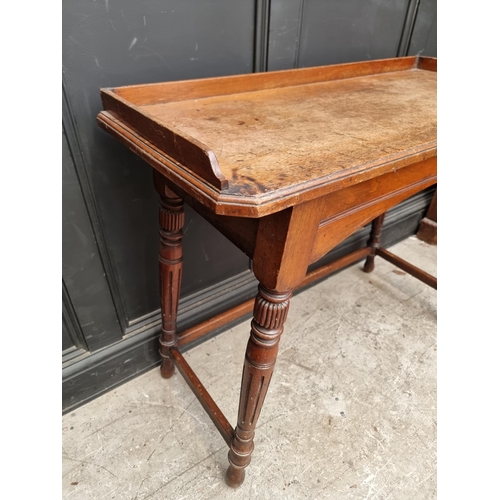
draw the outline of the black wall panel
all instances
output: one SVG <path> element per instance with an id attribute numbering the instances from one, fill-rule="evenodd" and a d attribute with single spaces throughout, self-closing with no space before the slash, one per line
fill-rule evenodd
<path id="1" fill-rule="evenodd" d="M 420 0 L 409 47 L 409 55 L 419 54 L 437 58 L 437 5 L 436 0 Z"/>
<path id="2" fill-rule="evenodd" d="M 253 34 L 254 4 L 244 0 L 231 2 L 194 0 L 133 2 L 125 1 L 102 2 L 67 0 L 63 3 L 63 54 L 65 90 L 70 114 L 75 122 L 89 186 L 96 213 L 95 228 L 100 234 L 99 241 L 108 260 L 104 263 L 120 318 L 125 325 L 158 309 L 157 245 L 157 198 L 152 185 L 151 169 L 110 136 L 97 127 L 95 118 L 101 107 L 99 92 L 100 87 L 238 73 L 251 72 L 253 63 Z M 187 241 L 198 251 L 186 251 L 186 275 L 182 291 L 185 295 L 210 285 L 218 278 L 224 278 L 248 268 L 248 260 L 197 216 L 189 212 Z M 224 267 L 223 276 L 218 275 Z"/>
<path id="3" fill-rule="evenodd" d="M 69 148 L 66 133 L 63 132 L 62 147 L 62 275 L 64 282 L 64 288 L 67 292 L 67 310 L 72 311 L 79 324 L 79 328 L 86 339 L 86 346 L 91 350 L 95 350 L 119 340 L 122 336 L 113 302 L 106 278 L 104 269 L 97 245 L 78 176 L 75 167 L 75 162 Z"/>
<path id="4" fill-rule="evenodd" d="M 397 0 L 337 0 L 333 1 L 325 0 L 309 0 L 304 2 L 300 34 L 298 61 L 298 67 L 310 66 L 395 57 L 397 52 L 406 16 L 408 2 Z"/>
<path id="5" fill-rule="evenodd" d="M 269 36 L 268 53 L 268 71 L 274 71 L 288 69 L 297 67 L 299 51 L 300 33 L 304 0 L 273 0 L 271 3 Z"/>

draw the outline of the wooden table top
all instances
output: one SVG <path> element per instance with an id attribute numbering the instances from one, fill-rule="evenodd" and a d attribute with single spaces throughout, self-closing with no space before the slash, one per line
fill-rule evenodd
<path id="1" fill-rule="evenodd" d="M 259 217 L 436 155 L 436 59 L 410 57 L 403 58 L 238 76 L 125 87 L 101 90 L 105 111 L 100 113 L 97 121 L 180 187 L 217 213 L 247 217 Z"/>

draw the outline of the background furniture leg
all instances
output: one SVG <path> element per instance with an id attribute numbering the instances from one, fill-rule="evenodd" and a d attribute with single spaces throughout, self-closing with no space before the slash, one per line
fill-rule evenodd
<path id="1" fill-rule="evenodd" d="M 238 416 L 238 421 L 228 455 L 229 465 L 226 474 L 226 481 L 229 486 L 236 487 L 243 483 L 245 476 L 245 469 L 250 462 L 254 446 L 253 442 L 256 424 L 263 404 L 273 371 L 278 352 L 278 346 L 289 307 L 292 291 L 278 292 L 269 290 L 260 284 L 259 289 L 255 302 L 251 331 L 247 347 L 243 371 Z"/>
<path id="2" fill-rule="evenodd" d="M 429 244 L 433 245 L 437 245 L 437 189 L 436 189 L 426 215 L 422 220 L 417 233 L 417 237 L 421 240 Z"/>
<path id="3" fill-rule="evenodd" d="M 174 364 L 170 356 L 170 348 L 175 347 L 177 342 L 176 324 L 182 273 L 182 228 L 184 224 L 184 218 L 183 201 L 168 188 L 164 178 L 155 171 L 155 186 L 160 196 L 159 222 L 160 226 L 160 242 L 159 263 L 162 328 L 160 343 L 160 354 L 162 358 L 161 369 L 161 376 L 169 379 L 175 372 Z"/>
<path id="4" fill-rule="evenodd" d="M 380 240 L 383 223 L 385 216 L 385 212 L 372 221 L 372 226 L 370 236 L 368 241 L 368 245 L 371 249 L 370 253 L 367 257 L 364 265 L 363 270 L 368 273 L 373 271 L 374 267 L 374 261 L 376 253 L 376 248 L 380 247 Z"/>

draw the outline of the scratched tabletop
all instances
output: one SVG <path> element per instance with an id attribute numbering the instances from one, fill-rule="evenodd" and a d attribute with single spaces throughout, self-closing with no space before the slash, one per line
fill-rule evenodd
<path id="1" fill-rule="evenodd" d="M 400 155 L 416 146 L 434 142 L 436 135 L 436 72 L 415 70 L 251 92 L 175 102 L 145 105 L 144 108 L 161 122 L 167 123 L 205 144 L 214 152 L 224 177 L 228 179 L 231 186 L 243 194 L 253 195 L 285 188 L 315 179 L 341 174 L 344 170 L 378 161 L 385 156 Z"/>

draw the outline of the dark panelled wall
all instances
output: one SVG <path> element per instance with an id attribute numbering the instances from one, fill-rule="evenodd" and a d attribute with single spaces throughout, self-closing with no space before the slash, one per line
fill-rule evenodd
<path id="1" fill-rule="evenodd" d="M 157 258 L 158 245 L 157 202 L 150 168 L 97 126 L 95 118 L 101 108 L 99 88 L 122 85 L 244 73 L 418 54 L 436 56 L 436 2 L 431 0 L 232 0 L 143 0 L 63 0 L 63 265 L 62 269 L 63 323 L 63 411 L 68 411 L 158 364 L 157 341 L 159 325 Z M 185 257 L 179 323 L 182 330 L 254 296 L 256 284 L 246 257 L 187 206 L 185 233 Z M 389 244 L 414 233 L 432 195 L 432 189 L 408 200 L 388 213 L 384 237 Z M 324 258 L 317 266 L 365 243 L 369 228 L 364 228 Z"/>

